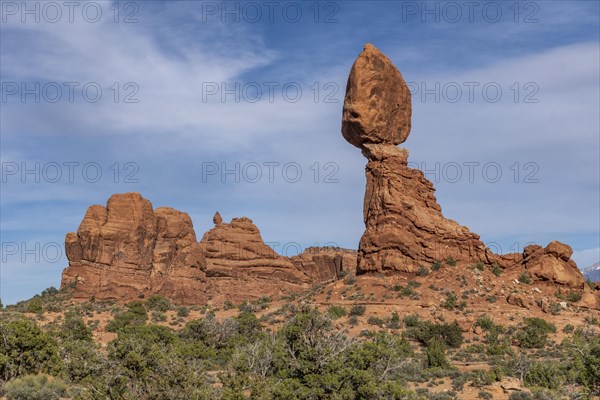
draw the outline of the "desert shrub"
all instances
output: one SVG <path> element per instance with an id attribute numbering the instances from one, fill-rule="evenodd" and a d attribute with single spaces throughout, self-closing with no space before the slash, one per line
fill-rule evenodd
<path id="1" fill-rule="evenodd" d="M 363 305 L 361 305 L 355 304 L 357 305 L 353 305 L 350 310 L 350 316 L 361 316 L 365 313 L 366 309 L 367 308 Z"/>
<path id="2" fill-rule="evenodd" d="M 582 386 L 593 396 L 600 396 L 600 335 L 587 336 L 578 328 L 574 335 L 563 342 L 563 346 L 569 357 L 568 369 L 572 375 L 573 379 Z"/>
<path id="3" fill-rule="evenodd" d="M 164 312 L 168 311 L 171 307 L 170 301 L 164 297 L 159 295 L 153 295 L 146 301 L 146 305 L 149 310 L 151 310 L 159 312 Z"/>
<path id="4" fill-rule="evenodd" d="M 367 320 L 367 323 L 371 325 L 382 326 L 384 323 L 385 325 L 385 320 L 379 317 L 373 316 L 369 316 Z"/>
<path id="5" fill-rule="evenodd" d="M 420 319 L 418 315 L 414 314 L 415 315 L 407 315 L 404 319 L 404 323 L 406 327 L 417 327 L 419 324 L 420 323 Z"/>
<path id="6" fill-rule="evenodd" d="M 53 373 L 59 370 L 61 361 L 59 355 L 58 346 L 55 340 L 41 330 L 34 321 L 23 319 L 19 319 L 11 321 L 0 320 L 0 380 L 6 381 L 26 374 Z"/>
<path id="7" fill-rule="evenodd" d="M 456 259 L 455 259 L 451 256 L 446 259 L 446 263 L 450 266 L 455 267 L 457 263 Z"/>
<path id="8" fill-rule="evenodd" d="M 337 319 L 346 316 L 347 314 L 345 307 L 333 305 L 329 307 L 328 311 L 328 315 L 333 319 Z"/>
<path id="9" fill-rule="evenodd" d="M 344 283 L 349 286 L 354 284 L 355 282 L 356 284 L 356 277 L 353 275 L 349 275 L 344 278 Z"/>
<path id="10" fill-rule="evenodd" d="M 446 348 L 445 344 L 441 339 L 437 338 L 433 338 L 428 344 L 426 350 L 426 363 L 429 368 L 447 368 L 450 364 L 446 356 Z"/>
<path id="11" fill-rule="evenodd" d="M 579 292 L 573 291 L 569 291 L 565 297 L 567 301 L 572 302 L 578 302 L 580 299 L 581 301 L 582 294 Z"/>
<path id="12" fill-rule="evenodd" d="M 429 275 L 429 268 L 428 268 L 424 266 L 420 266 L 417 272 L 417 275 L 423 277 Z"/>
<path id="13" fill-rule="evenodd" d="M 91 378 L 100 376 L 106 372 L 107 364 L 102 352 L 97 347 L 93 342 L 78 340 L 70 340 L 61 343 L 60 352 L 63 363 L 61 376 L 65 377 L 68 381 L 78 383 Z"/>
<path id="14" fill-rule="evenodd" d="M 499 276 L 501 275 L 503 271 L 501 267 L 498 264 L 494 263 L 491 267 L 491 271 L 495 276 Z"/>
<path id="15" fill-rule="evenodd" d="M 564 326 L 563 331 L 565 333 L 573 333 L 574 329 L 575 329 L 573 325 L 569 324 L 568 324 Z"/>
<path id="16" fill-rule="evenodd" d="M 79 316 L 72 312 L 66 312 L 65 315 L 65 319 L 61 327 L 60 332 L 60 337 L 64 340 L 78 340 L 90 342 L 92 341 L 92 334 L 91 330 L 87 327 L 83 319 Z"/>
<path id="17" fill-rule="evenodd" d="M 531 275 L 527 272 L 525 271 L 520 274 L 518 279 L 519 281 L 520 282 L 526 284 L 531 284 L 532 280 Z"/>
<path id="18" fill-rule="evenodd" d="M 159 322 L 164 322 L 167 320 L 167 316 L 164 312 L 160 312 L 154 311 L 151 314 L 151 320 L 156 323 Z"/>
<path id="19" fill-rule="evenodd" d="M 582 296 L 582 294 L 576 291 L 571 290 L 564 294 L 560 288 L 556 293 L 556 297 L 562 300 L 568 301 L 571 302 L 576 302 L 580 300 Z"/>
<path id="20" fill-rule="evenodd" d="M 486 316 L 483 316 L 478 318 L 475 324 L 475 326 L 479 326 L 480 327 L 485 331 L 487 331 L 493 329 L 495 325 L 492 319 Z"/>
<path id="21" fill-rule="evenodd" d="M 562 307 L 560 303 L 555 302 L 550 305 L 550 309 L 549 310 L 552 315 L 558 315 L 562 311 Z"/>
<path id="22" fill-rule="evenodd" d="M 242 336 L 246 339 L 252 340 L 257 336 L 262 329 L 262 325 L 260 321 L 253 312 L 241 312 L 235 319 L 237 327 L 237 334 Z"/>
<path id="23" fill-rule="evenodd" d="M 473 267 L 478 270 L 481 271 L 485 270 L 484 269 L 484 263 L 480 261 L 479 261 L 475 263 Z"/>
<path id="24" fill-rule="evenodd" d="M 126 327 L 145 324 L 148 318 L 148 314 L 143 303 L 139 301 L 134 301 L 126 305 L 127 310 L 118 314 L 107 324 L 106 329 L 109 332 L 118 332 Z"/>
<path id="25" fill-rule="evenodd" d="M 39 297 L 35 297 L 33 298 L 27 302 L 26 307 L 26 312 L 31 313 L 42 313 L 43 311 L 43 305 L 42 301 Z"/>
<path id="26" fill-rule="evenodd" d="M 180 317 L 188 317 L 190 313 L 188 308 L 184 307 L 179 307 L 177 310 L 177 316 Z"/>
<path id="27" fill-rule="evenodd" d="M 527 348 L 543 348 L 547 341 L 548 334 L 556 332 L 556 327 L 552 324 L 540 318 L 537 318 L 526 318 L 524 327 L 519 331 L 515 335 L 520 347 Z"/>
<path id="28" fill-rule="evenodd" d="M 393 311 L 389 321 L 389 328 L 394 329 L 399 329 L 400 327 L 400 323 L 401 321 L 399 316 L 397 312 L 395 311 Z"/>
<path id="29" fill-rule="evenodd" d="M 440 261 L 436 261 L 431 264 L 431 270 L 433 271 L 437 271 L 441 268 L 442 264 Z"/>
<path id="30" fill-rule="evenodd" d="M 566 378 L 564 373 L 556 363 L 535 363 L 530 366 L 529 370 L 525 375 L 524 383 L 528 386 L 540 387 L 550 389 L 557 389 L 565 382 Z"/>
<path id="31" fill-rule="evenodd" d="M 446 297 L 443 303 L 442 304 L 443 307 L 449 310 L 453 310 L 457 309 L 462 310 L 466 307 L 466 303 L 465 301 L 461 301 L 459 302 L 457 295 L 453 292 L 446 292 Z"/>
<path id="32" fill-rule="evenodd" d="M 27 375 L 17 378 L 5 384 L 3 390 L 5 395 L 8 400 L 56 400 L 67 395 L 67 385 L 59 379 L 50 377 L 47 375 Z"/>
<path id="33" fill-rule="evenodd" d="M 477 397 L 480 399 L 488 400 L 492 400 L 493 399 L 493 395 L 491 393 L 483 391 L 479 391 Z"/>
<path id="34" fill-rule="evenodd" d="M 448 323 L 440 324 L 434 323 L 430 321 L 419 321 L 416 327 L 407 328 L 407 335 L 412 338 L 419 341 L 427 346 L 432 340 L 437 339 L 441 340 L 443 343 L 449 347 L 458 348 L 463 342 L 463 338 L 461 328 L 456 324 L 446 324 Z"/>

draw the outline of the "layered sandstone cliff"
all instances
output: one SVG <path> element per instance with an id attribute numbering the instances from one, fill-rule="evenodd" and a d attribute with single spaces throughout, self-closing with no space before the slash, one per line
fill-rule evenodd
<path id="1" fill-rule="evenodd" d="M 213 300 L 219 302 L 226 300 L 234 302 L 257 299 L 264 296 L 277 296 L 307 290 L 312 282 L 310 278 L 292 263 L 290 259 L 277 254 L 272 248 L 265 244 L 258 229 L 248 217 L 235 218 L 229 223 L 222 222 L 221 216 L 217 213 L 214 219 L 215 226 L 204 235 L 200 243 L 206 258 L 206 272 L 208 280 L 208 290 Z"/>
<path id="2" fill-rule="evenodd" d="M 66 235 L 65 244 L 69 267 L 64 270 L 61 286 L 74 285 L 75 291 L 74 298 L 87 299 L 129 301 L 156 294 L 164 296 L 179 304 L 195 304 L 251 301 L 265 296 L 276 297 L 307 290 L 313 284 L 337 279 L 343 271 L 355 270 L 356 265 L 356 251 L 327 248 L 315 253 L 314 248 L 292 258 L 281 256 L 264 242 L 258 229 L 248 217 L 236 218 L 225 224 L 218 211 L 213 218 L 215 226 L 204 235 L 198 244 L 189 214 L 165 207 L 153 209 L 152 204 L 138 193 L 114 194 L 104 206 L 96 205 L 90 206 L 76 233 L 72 232 Z"/>
<path id="3" fill-rule="evenodd" d="M 90 206 L 76 233 L 72 232 L 66 235 L 65 244 L 69 266 L 63 273 L 61 286 L 75 285 L 75 297 L 118 300 L 133 299 L 152 294 L 162 294 L 181 304 L 199 304 L 206 301 L 205 284 L 206 277 L 204 257 L 196 238 L 191 219 L 187 214 L 170 208 L 153 209 L 152 204 L 138 193 L 114 194 L 108 201 L 106 207 L 96 205 Z"/>

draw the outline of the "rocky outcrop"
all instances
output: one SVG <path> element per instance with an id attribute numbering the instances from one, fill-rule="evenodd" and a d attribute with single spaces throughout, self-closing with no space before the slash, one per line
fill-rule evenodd
<path id="1" fill-rule="evenodd" d="M 408 150 L 395 147 L 407 139 L 411 125 L 411 98 L 409 90 L 400 73 L 387 57 L 372 45 L 367 44 L 352 67 L 348 81 L 343 111 L 342 132 L 347 141 L 361 149 L 368 162 L 366 169 L 366 190 L 364 202 L 364 218 L 366 229 L 360 241 L 358 256 L 358 273 L 394 271 L 415 272 L 422 265 L 452 257 L 457 261 L 489 261 L 486 248 L 477 235 L 455 222 L 444 217 L 434 195 L 435 189 L 419 170 L 408 168 Z"/>
<path id="2" fill-rule="evenodd" d="M 236 218 L 226 224 L 218 212 L 213 217 L 214 227 L 203 235 L 201 242 L 197 243 L 191 219 L 187 214 L 168 207 L 153 209 L 152 204 L 138 193 L 114 194 L 108 201 L 106 207 L 96 205 L 89 207 L 76 233 L 67 233 L 65 243 L 69 266 L 63 271 L 62 286 L 75 285 L 75 298 L 83 299 L 114 300 L 125 302 L 156 294 L 162 295 L 179 304 L 221 303 L 225 301 L 238 302 L 257 299 L 266 296 L 276 297 L 309 289 L 311 284 L 336 279 L 343 272 L 356 269 L 356 251 L 335 249 L 310 250 L 292 259 L 279 255 L 263 241 L 258 229 L 248 217 Z"/>
<path id="3" fill-rule="evenodd" d="M 523 254 L 523 265 L 531 275 L 539 280 L 552 282 L 560 285 L 564 285 L 572 288 L 583 289 L 585 281 L 582 274 L 574 261 L 570 258 L 573 252 L 570 246 L 557 241 L 552 241 L 544 248 L 538 245 L 530 245 L 525 248 Z"/>
<path id="4" fill-rule="evenodd" d="M 76 233 L 72 232 L 66 235 L 65 244 L 69 267 L 64 270 L 61 285 L 75 285 L 75 298 L 88 298 L 120 300 L 133 299 L 152 294 L 161 294 L 181 304 L 199 304 L 205 302 L 205 263 L 201 248 L 197 242 L 191 219 L 187 214 L 170 208 L 153 209 L 152 204 L 138 193 L 114 194 L 108 201 L 106 207 L 95 205 L 89 207 Z"/>
<path id="5" fill-rule="evenodd" d="M 300 254 L 291 258 L 291 261 L 314 282 L 323 282 L 336 280 L 343 276 L 355 273 L 357 264 L 357 252 L 352 250 L 328 247 L 310 247 Z"/>
<path id="6" fill-rule="evenodd" d="M 372 45 L 367 44 L 352 66 L 347 84 L 342 117 L 342 134 L 347 141 L 360 149 L 368 161 L 366 168 L 366 188 L 364 200 L 364 212 L 365 231 L 359 243 L 357 273 L 385 272 L 416 272 L 423 265 L 452 258 L 459 264 L 470 264 L 480 261 L 487 265 L 496 264 L 503 268 L 524 268 L 535 278 L 582 291 L 584 284 L 583 276 L 571 259 L 572 248 L 559 242 L 552 242 L 545 248 L 536 245 L 527 247 L 522 254 L 496 255 L 489 250 L 475 233 L 454 221 L 444 217 L 434 194 L 435 189 L 421 171 L 408 167 L 408 150 L 396 147 L 408 138 L 411 126 L 411 96 L 401 74 L 388 58 Z M 517 296 L 511 296 L 509 303 L 524 306 L 523 299 Z M 586 303 L 593 304 L 592 293 L 585 293 Z"/>
<path id="7" fill-rule="evenodd" d="M 281 256 L 264 242 L 258 229 L 249 218 L 235 218 L 229 223 L 223 223 L 221 217 L 217 218 L 218 213 L 214 217 L 215 226 L 204 235 L 200 243 L 206 258 L 206 272 L 209 284 L 207 290 L 211 299 L 216 302 L 227 300 L 235 302 L 257 299 L 264 296 L 279 296 L 308 289 L 313 281 L 295 265 L 289 258 Z"/>

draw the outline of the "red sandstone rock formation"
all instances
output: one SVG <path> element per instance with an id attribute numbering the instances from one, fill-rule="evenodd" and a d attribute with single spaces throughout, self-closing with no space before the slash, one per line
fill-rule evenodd
<path id="1" fill-rule="evenodd" d="M 324 247 L 314 247 L 306 249 L 303 253 L 291 258 L 291 261 L 314 282 L 323 282 L 336 280 L 344 275 L 351 274 L 355 274 L 357 263 L 357 253 L 353 250 Z"/>
<path id="2" fill-rule="evenodd" d="M 538 245 L 530 245 L 525 248 L 523 254 L 523 265 L 531 275 L 539 280 L 548 281 L 573 288 L 579 289 L 583 289 L 585 282 L 582 274 L 577 267 L 574 261 L 570 259 L 573 252 L 570 246 L 557 241 L 552 241 L 544 248 Z"/>
<path id="3" fill-rule="evenodd" d="M 360 148 L 367 159 L 364 210 L 365 231 L 360 241 L 358 255 L 358 273 L 403 271 L 416 272 L 420 266 L 451 257 L 460 263 L 473 263 L 479 261 L 489 264 L 496 263 L 505 268 L 525 268 L 538 279 L 580 290 L 584 289 L 583 276 L 571 259 L 572 248 L 559 242 L 552 242 L 544 250 L 539 246 L 528 246 L 523 254 L 495 255 L 466 227 L 444 217 L 434 195 L 435 189 L 420 171 L 407 167 L 408 151 L 395 146 L 407 140 L 411 124 L 411 97 L 403 77 L 390 60 L 372 45 L 367 44 L 352 67 L 348 80 L 342 118 L 342 133 L 348 142 Z M 587 289 L 584 293 L 587 304 L 592 304 L 591 292 Z"/>
<path id="4" fill-rule="evenodd" d="M 371 272 L 394 271 L 416 272 L 421 264 L 426 264 L 451 257 L 459 261 L 486 260 L 486 248 L 477 235 L 455 222 L 444 217 L 434 195 L 434 188 L 421 172 L 407 167 L 408 151 L 395 146 L 406 140 L 410 132 L 411 122 L 411 98 L 409 90 L 400 73 L 387 57 L 372 45 L 367 44 L 352 67 L 348 81 L 342 119 L 342 133 L 348 142 L 360 148 L 364 156 L 369 160 L 366 169 L 367 183 L 364 206 L 364 216 L 366 229 L 359 246 L 358 273 Z"/>
<path id="5" fill-rule="evenodd" d="M 308 289 L 312 283 L 311 279 L 291 262 L 289 258 L 281 256 L 275 252 L 272 248 L 265 244 L 258 229 L 249 218 L 235 218 L 229 223 L 223 223 L 218 212 L 214 217 L 215 226 L 209 231 L 205 233 L 200 243 L 206 258 L 206 270 L 209 296 L 217 303 L 226 300 L 237 302 L 257 299 L 264 296 L 283 295 Z"/>
<path id="6" fill-rule="evenodd" d="M 138 193 L 114 194 L 108 201 L 106 207 L 95 205 L 89 208 L 76 233 L 68 233 L 65 240 L 66 252 L 70 266 L 64 270 L 61 285 L 75 284 L 75 298 L 88 298 L 122 300 L 132 300 L 142 295 L 161 294 L 180 304 L 199 304 L 205 302 L 205 262 L 201 249 L 197 242 L 190 217 L 185 213 L 169 208 L 160 208 L 153 210 L 152 204 Z"/>

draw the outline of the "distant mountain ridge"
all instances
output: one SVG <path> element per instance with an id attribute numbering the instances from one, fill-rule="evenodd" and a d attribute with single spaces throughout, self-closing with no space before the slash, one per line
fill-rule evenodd
<path id="1" fill-rule="evenodd" d="M 594 282 L 599 282 L 600 280 L 600 262 L 598 262 L 594 264 L 583 269 L 582 268 L 582 272 L 585 278 L 590 280 Z"/>

